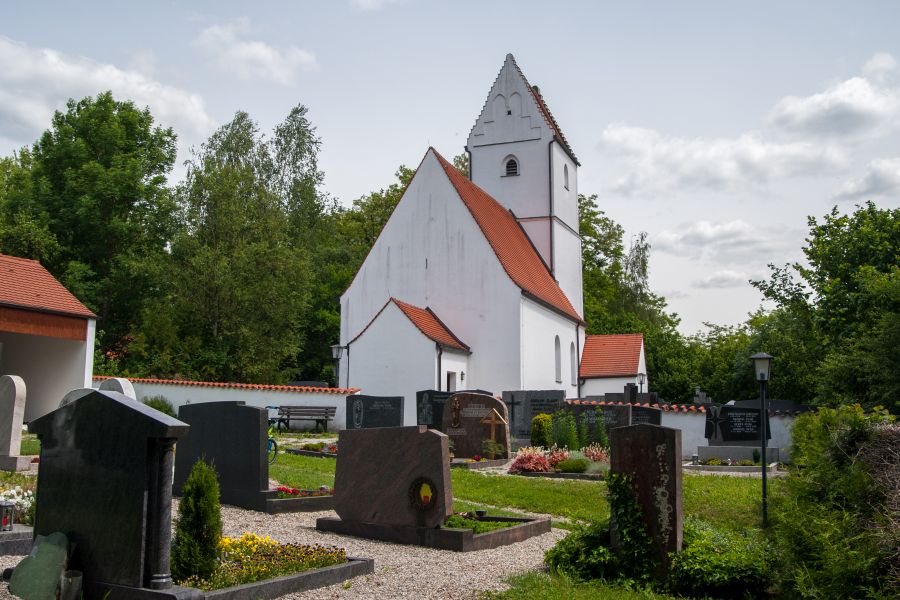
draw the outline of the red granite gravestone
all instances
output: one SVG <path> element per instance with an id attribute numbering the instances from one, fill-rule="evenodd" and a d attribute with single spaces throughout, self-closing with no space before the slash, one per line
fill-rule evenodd
<path id="1" fill-rule="evenodd" d="M 442 429 L 454 443 L 454 453 L 456 457 L 465 458 L 486 454 L 484 444 L 485 440 L 493 440 L 503 448 L 503 455 L 496 458 L 508 458 L 510 453 L 509 438 L 509 420 L 506 406 L 502 401 L 487 395 L 463 392 L 455 394 L 444 405 Z"/>
<path id="2" fill-rule="evenodd" d="M 335 510 L 342 521 L 383 525 L 418 527 L 439 527 L 452 512 L 452 497 L 449 467 L 449 454 L 447 438 L 443 433 L 422 426 L 342 430 L 339 435 L 335 482 Z"/>
<path id="3" fill-rule="evenodd" d="M 611 472 L 631 475 L 636 499 L 641 509 L 648 532 L 652 538 L 659 565 L 658 577 L 663 578 L 669 569 L 669 553 L 681 551 L 683 518 L 682 502 L 681 447 L 681 430 L 647 424 L 640 424 L 610 429 Z M 613 521 L 612 525 L 613 541 L 615 545 L 615 525 Z"/>

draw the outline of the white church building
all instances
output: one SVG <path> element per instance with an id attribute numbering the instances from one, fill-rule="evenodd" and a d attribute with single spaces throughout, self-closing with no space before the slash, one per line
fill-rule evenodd
<path id="1" fill-rule="evenodd" d="M 415 424 L 415 393 L 420 390 L 482 389 L 498 394 L 505 390 L 564 390 L 568 398 L 582 397 L 581 362 L 600 363 L 603 357 L 585 356 L 581 248 L 578 220 L 577 160 L 536 86 L 529 84 L 512 55 L 508 55 L 468 139 L 469 179 L 435 150 L 429 148 L 391 216 L 341 300 L 339 386 L 359 388 L 369 395 L 402 395 L 405 399 L 405 423 Z M 618 388 L 605 391 L 622 392 L 620 377 L 610 379 Z M 589 387 L 595 395 L 601 388 L 595 379 Z M 589 344 L 587 348 L 603 348 L 605 344 Z M 640 364 L 644 365 L 642 342 Z"/>

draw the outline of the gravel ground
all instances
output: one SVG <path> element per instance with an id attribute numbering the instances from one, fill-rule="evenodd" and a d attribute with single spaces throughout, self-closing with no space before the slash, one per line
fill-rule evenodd
<path id="1" fill-rule="evenodd" d="M 237 536 L 249 531 L 284 542 L 315 544 L 343 547 L 349 556 L 375 558 L 375 574 L 350 580 L 348 589 L 346 583 L 281 597 L 292 600 L 334 598 L 383 600 L 398 598 L 472 599 L 478 590 L 498 590 L 507 588 L 503 580 L 509 575 L 543 567 L 543 552 L 551 547 L 568 532 L 558 529 L 519 543 L 490 550 L 462 553 L 380 542 L 315 531 L 315 519 L 324 516 L 334 516 L 333 511 L 271 515 L 223 505 L 222 512 L 225 536 Z M 22 557 L 0 556 L 0 568 L 15 566 Z M 7 590 L 6 584 L 0 584 L 0 599 L 14 598 Z"/>

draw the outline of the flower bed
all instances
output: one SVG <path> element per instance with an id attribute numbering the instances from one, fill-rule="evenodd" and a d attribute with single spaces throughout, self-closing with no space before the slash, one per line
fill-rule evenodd
<path id="1" fill-rule="evenodd" d="M 479 534 L 510 527 L 521 524 L 519 522 L 505 521 L 482 521 L 477 519 L 466 513 L 458 513 L 448 517 L 443 526 L 445 528 L 471 529 L 475 534 Z"/>
<path id="2" fill-rule="evenodd" d="M 282 544 L 268 537 L 262 537 L 252 533 L 247 533 L 239 538 L 222 537 L 219 546 L 221 553 L 220 561 L 212 575 L 204 579 L 194 576 L 178 581 L 179 585 L 187 586 L 209 591 L 345 563 L 347 559 L 344 549 L 317 545 Z"/>
<path id="3" fill-rule="evenodd" d="M 18 485 L 11 489 L 0 491 L 0 501 L 12 502 L 15 506 L 14 522 L 22 524 L 33 524 L 34 519 L 35 497 L 34 490 L 28 487 L 24 488 Z M 3 523 L 4 526 L 8 524 Z"/>
<path id="4" fill-rule="evenodd" d="M 592 444 L 579 451 L 570 451 L 564 448 L 560 449 L 555 446 L 546 451 L 540 447 L 524 447 L 519 450 L 508 472 L 514 474 L 586 474 L 594 478 L 600 478 L 609 468 L 608 452 L 600 445 Z"/>
<path id="5" fill-rule="evenodd" d="M 281 499 L 310 497 L 329 496 L 334 494 L 333 488 L 323 485 L 317 490 L 303 490 L 282 485 L 274 489 L 277 493 L 277 498 Z"/>

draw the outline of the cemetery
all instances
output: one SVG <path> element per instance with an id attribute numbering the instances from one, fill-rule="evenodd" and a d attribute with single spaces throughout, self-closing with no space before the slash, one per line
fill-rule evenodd
<path id="1" fill-rule="evenodd" d="M 761 128 L 734 138 L 686 138 L 611 118 L 603 128 L 594 113 L 621 110 L 631 86 L 643 94 L 634 111 L 660 97 L 631 82 L 592 102 L 590 121 L 567 138 L 542 91 L 507 53 L 465 130 L 438 129 L 435 139 L 465 141 L 458 155 L 420 148 L 417 167 L 400 166 L 388 188 L 340 199 L 327 185 L 354 185 L 393 148 L 383 138 L 418 139 L 403 128 L 419 118 L 444 129 L 453 112 L 430 89 L 466 90 L 448 77 L 461 61 L 433 62 L 408 83 L 402 103 L 360 78 L 367 60 L 393 41 L 394 1 L 345 2 L 359 23 L 384 10 L 379 43 L 355 54 L 352 76 L 336 56 L 251 37 L 271 33 L 245 17 L 216 23 L 210 7 L 194 40 L 182 44 L 241 79 L 263 81 L 263 93 L 216 93 L 214 98 L 277 99 L 298 89 L 352 117 L 354 147 L 324 145 L 305 105 L 297 104 L 269 135 L 242 109 L 224 126 L 186 86 L 206 79 L 177 74 L 185 89 L 154 79 L 157 56 L 136 46 L 128 70 L 0 36 L 0 56 L 20 62 L 0 125 L 0 141 L 11 140 L 58 107 L 41 138 L 0 161 L 0 600 L 317 600 L 321 598 L 476 598 L 480 600 L 900 599 L 900 388 L 897 384 L 899 209 L 881 209 L 867 197 L 900 192 L 899 162 L 872 154 L 863 174 L 825 198 L 867 202 L 808 219 L 803 262 L 769 263 L 770 278 L 748 282 L 767 302 L 736 326 L 705 320 L 735 306 L 738 288 L 767 261 L 742 257 L 750 250 L 782 253 L 794 229 L 774 218 L 763 226 L 743 213 L 720 223 L 689 209 L 715 196 L 724 217 L 733 197 L 755 201 L 791 177 L 833 171 L 849 177 L 866 128 L 888 131 L 900 105 L 896 58 L 880 50 L 850 79 L 810 96 L 782 95 Z M 106 81 L 168 105 L 157 125 L 145 101 L 115 100 L 111 90 L 80 100 L 28 95 L 21 71 L 52 78 L 54 93 Z M 579 92 L 557 106 L 572 110 L 624 58 L 572 68 L 582 53 L 570 52 L 563 69 L 537 60 L 551 84 L 566 78 Z M 600 132 L 589 144 L 617 175 L 594 192 L 580 188 L 574 143 Z M 650 289 L 650 246 L 686 268 L 668 300 Z M 466 26 L 477 32 L 496 8 L 487 2 Z M 670 300 L 705 328 L 689 335 Z M 367 144 L 375 121 L 388 124 L 377 152 Z M 441 34 L 432 23 L 403 32 L 410 37 Z M 629 36 L 571 35 L 585 45 Z M 319 165 L 348 164 L 341 177 L 325 176 Z M 868 113 L 855 104 L 871 95 L 885 100 Z M 639 201 L 656 195 L 673 199 L 650 209 Z M 608 215 L 641 210 L 621 225 Z M 428 2 L 402 12 L 436 10 Z"/>

